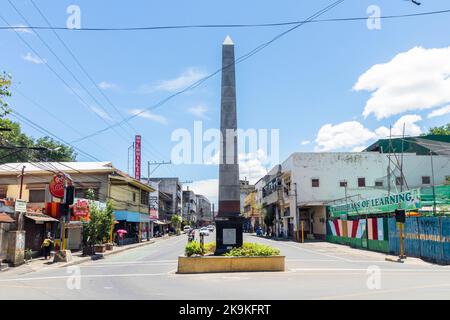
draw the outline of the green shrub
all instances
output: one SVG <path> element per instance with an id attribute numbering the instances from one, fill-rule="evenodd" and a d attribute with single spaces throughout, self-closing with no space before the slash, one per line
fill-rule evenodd
<path id="1" fill-rule="evenodd" d="M 214 242 L 209 242 L 204 245 L 205 254 L 213 254 L 215 251 L 216 247 L 216 243 Z"/>
<path id="2" fill-rule="evenodd" d="M 199 242 L 195 241 L 192 241 L 188 243 L 185 248 L 185 254 L 188 258 L 189 257 L 193 255 L 200 255 L 202 254 L 202 250 Z"/>
<path id="3" fill-rule="evenodd" d="M 275 256 L 280 254 L 280 250 L 277 249 L 269 246 L 258 243 L 244 243 L 242 247 L 234 248 L 227 253 L 223 254 L 226 256 L 239 256 L 243 257 L 256 256 Z"/>

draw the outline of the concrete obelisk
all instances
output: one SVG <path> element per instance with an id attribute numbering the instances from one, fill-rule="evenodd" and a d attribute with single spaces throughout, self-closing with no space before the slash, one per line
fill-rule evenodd
<path id="1" fill-rule="evenodd" d="M 237 141 L 236 88 L 235 79 L 235 64 L 234 45 L 230 37 L 227 36 L 222 47 L 222 73 L 221 96 L 221 133 L 219 175 L 219 193 L 218 214 L 216 218 L 216 254 L 221 254 L 235 247 L 242 246 L 243 230 L 242 231 L 243 221 L 240 217 L 240 196 L 239 171 Z"/>

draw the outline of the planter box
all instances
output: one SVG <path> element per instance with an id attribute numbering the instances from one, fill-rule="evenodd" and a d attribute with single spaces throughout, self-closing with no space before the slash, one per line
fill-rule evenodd
<path id="1" fill-rule="evenodd" d="M 280 271 L 285 271 L 285 256 L 274 256 L 252 257 L 233 257 L 215 256 L 193 257 L 188 257 L 180 256 L 178 259 L 178 273 L 182 274 L 197 273 L 207 273 L 230 272 L 257 272 Z"/>
<path id="2" fill-rule="evenodd" d="M 102 253 L 106 252 L 106 246 L 104 245 L 95 245 L 95 253 Z"/>
<path id="3" fill-rule="evenodd" d="M 105 245 L 106 249 L 106 250 L 110 251 L 113 250 L 113 244 L 107 244 Z"/>

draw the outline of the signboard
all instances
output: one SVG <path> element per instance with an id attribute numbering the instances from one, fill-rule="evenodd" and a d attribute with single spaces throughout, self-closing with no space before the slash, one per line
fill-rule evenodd
<path id="1" fill-rule="evenodd" d="M 17 199 L 15 202 L 15 210 L 16 212 L 25 213 L 27 212 L 27 202 L 24 200 Z"/>
<path id="2" fill-rule="evenodd" d="M 61 172 L 60 174 L 56 174 L 51 181 L 49 187 L 49 191 L 53 197 L 60 198 L 60 199 L 64 198 L 65 177 Z"/>
<path id="3" fill-rule="evenodd" d="M 370 214 L 389 213 L 393 212 L 397 209 L 401 209 L 409 211 L 418 209 L 421 207 L 420 194 L 419 189 L 414 189 L 401 193 L 388 195 L 380 197 L 365 199 L 357 201 L 352 201 L 345 204 L 330 206 L 329 209 L 332 216 L 339 217 L 342 215 L 361 215 Z"/>
<path id="4" fill-rule="evenodd" d="M 82 199 L 77 199 L 73 206 L 73 215 L 76 217 L 87 217 L 89 214 L 89 204 L 88 200 Z"/>
<path id="5" fill-rule="evenodd" d="M 154 187 L 155 191 L 150 193 L 149 196 L 149 209 L 150 219 L 153 220 L 158 220 L 159 218 L 159 184 L 160 183 L 156 182 L 149 181 L 149 184 L 153 189 Z"/>
<path id="6" fill-rule="evenodd" d="M 136 135 L 135 138 L 135 179 L 139 180 L 140 182 L 141 176 L 141 137 L 140 135 Z"/>

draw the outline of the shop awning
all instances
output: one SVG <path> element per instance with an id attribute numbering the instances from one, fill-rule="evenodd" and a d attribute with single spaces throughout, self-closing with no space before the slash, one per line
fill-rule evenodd
<path id="1" fill-rule="evenodd" d="M 158 220 L 156 220 L 152 222 L 158 225 L 164 225 L 169 224 Z"/>
<path id="2" fill-rule="evenodd" d="M 44 214 L 37 214 L 33 213 L 35 214 L 26 214 L 25 217 L 35 221 L 35 223 L 53 222 L 58 222 L 60 221 L 56 219 L 51 217 Z"/>
<path id="3" fill-rule="evenodd" d="M 0 223 L 13 223 L 16 221 L 12 218 L 7 214 L 5 213 L 0 213 Z"/>
<path id="4" fill-rule="evenodd" d="M 150 218 L 148 214 L 138 213 L 140 212 L 122 211 L 115 211 L 115 217 L 114 215 L 115 220 L 119 221 L 136 222 L 134 223 L 146 222 L 150 222 Z"/>

